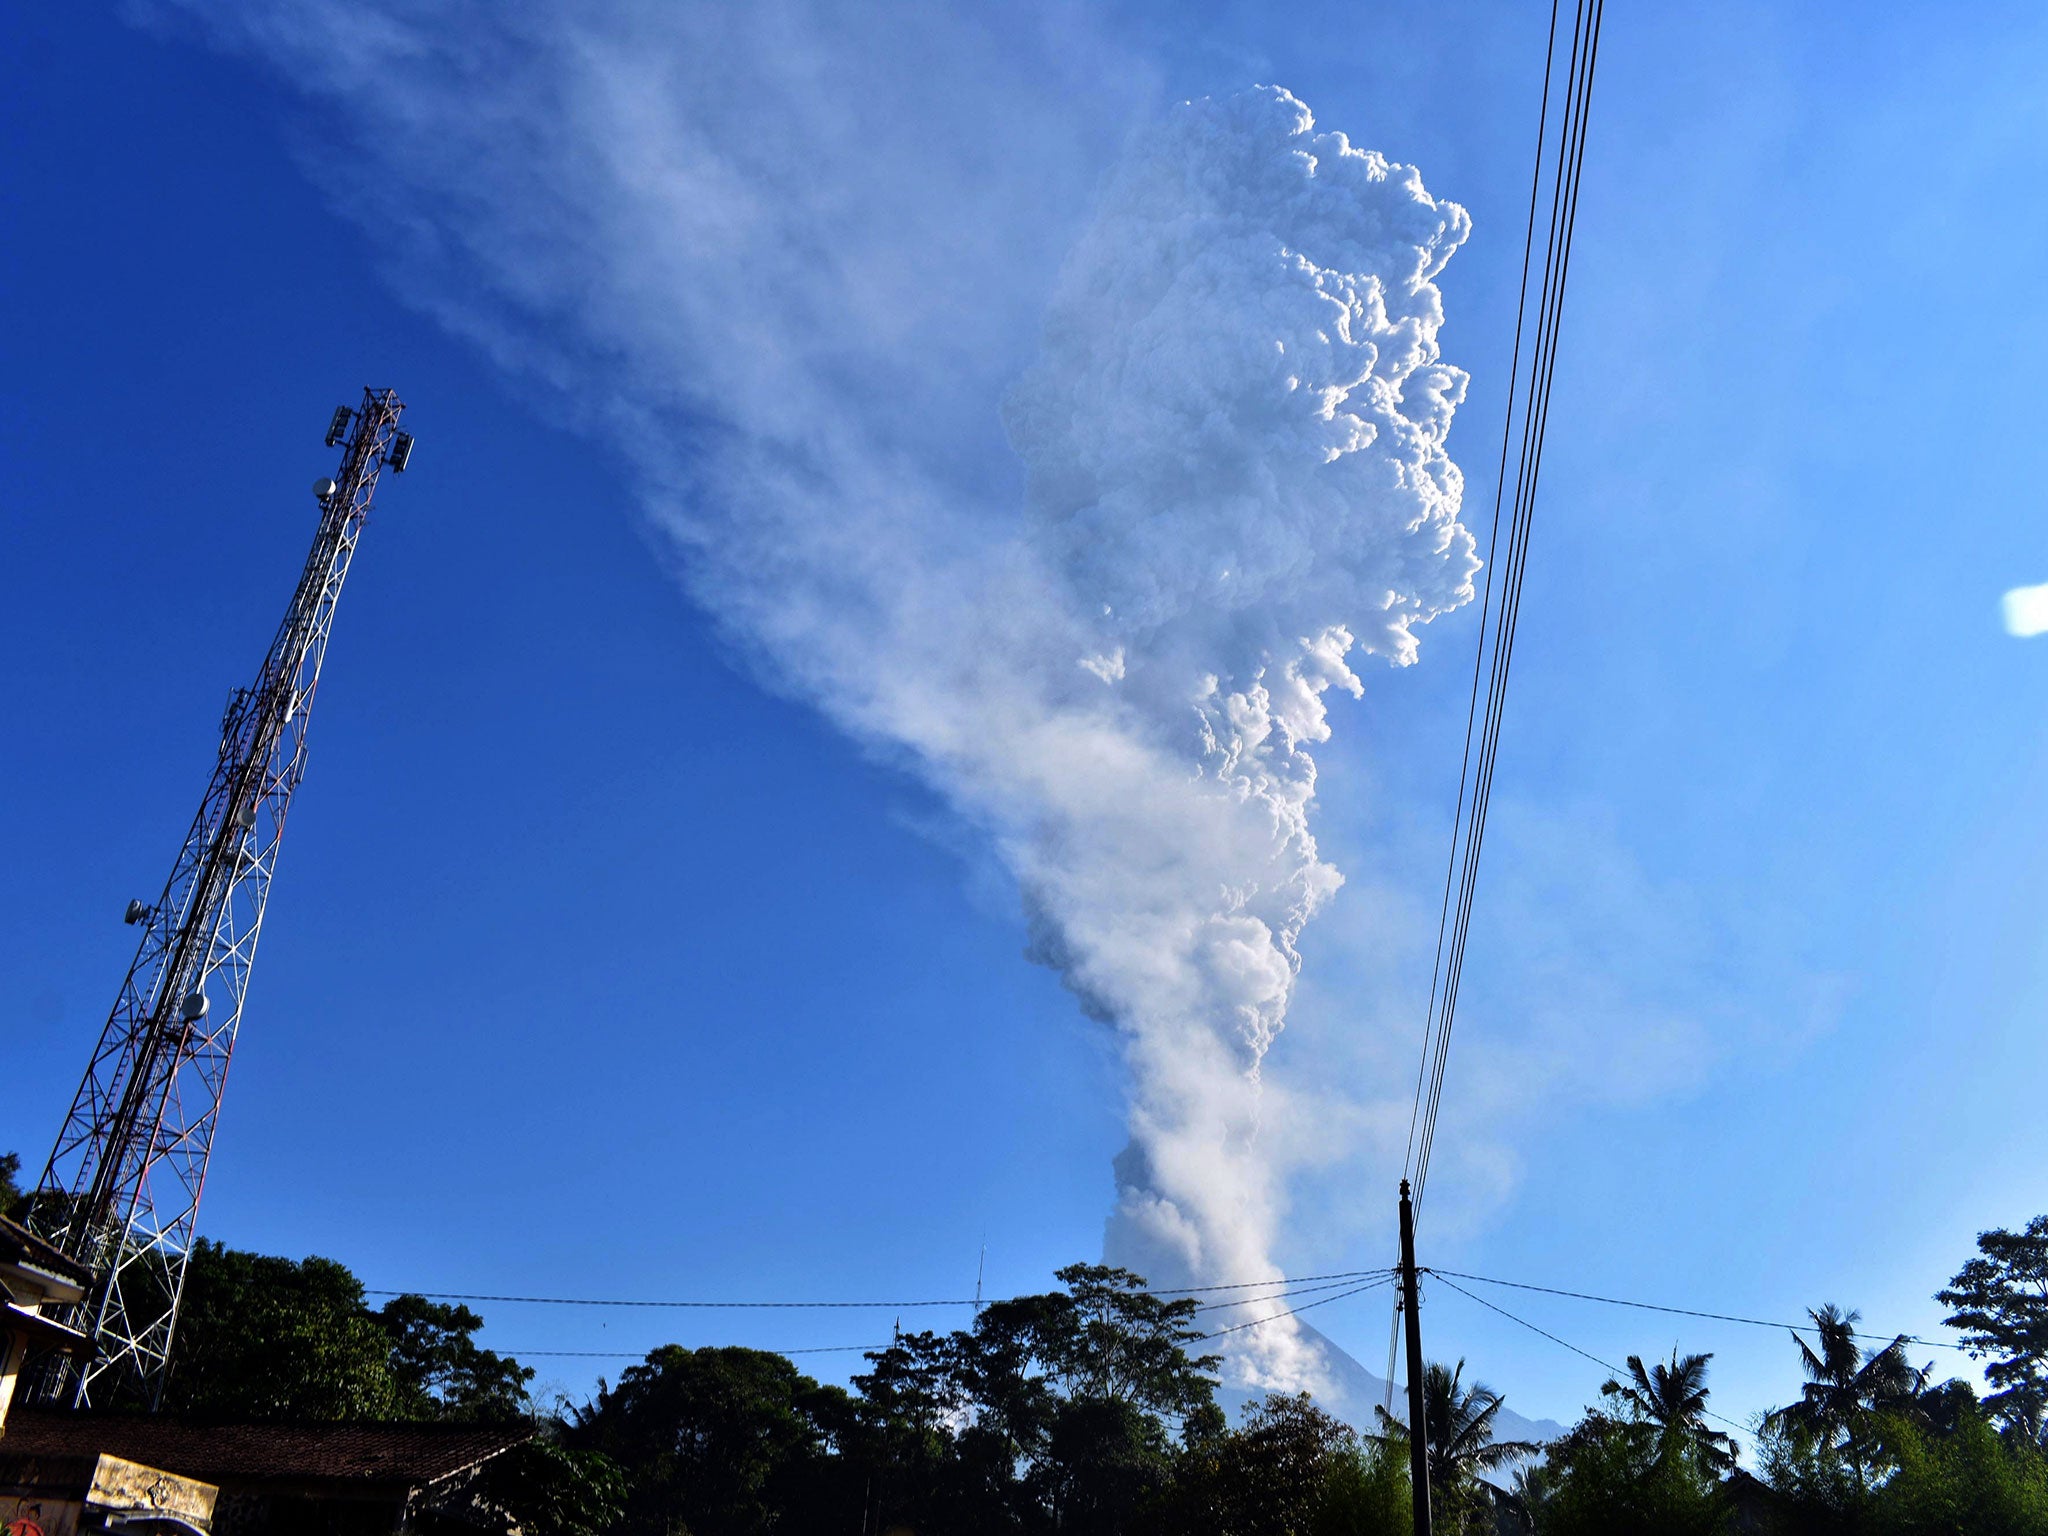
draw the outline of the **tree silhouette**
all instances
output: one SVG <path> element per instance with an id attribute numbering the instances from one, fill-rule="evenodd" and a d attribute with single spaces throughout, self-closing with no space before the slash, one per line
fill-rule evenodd
<path id="1" fill-rule="evenodd" d="M 1935 1299 L 1954 1310 L 1945 1322 L 1962 1333 L 1970 1357 L 1986 1360 L 1985 1379 L 1995 1390 L 1984 1405 L 2002 1421 L 2038 1440 L 2042 1437 L 2048 1402 L 2048 1215 L 2035 1217 L 2021 1233 L 1998 1229 L 1978 1235 L 1979 1256 L 1968 1261 Z"/>
<path id="2" fill-rule="evenodd" d="M 1829 1303 L 1809 1311 L 1820 1341 L 1818 1351 L 1794 1332 L 1807 1380 L 1800 1400 L 1765 1417 L 1766 1426 L 1788 1429 L 1827 1447 L 1839 1449 L 1848 1461 L 1859 1487 L 1866 1487 L 1878 1452 L 1874 1422 L 1880 1413 L 1911 1413 L 1932 1369 L 1914 1369 L 1906 1358 L 1903 1334 L 1881 1349 L 1865 1353 L 1858 1344 L 1855 1329 L 1861 1315 Z"/>
<path id="3" fill-rule="evenodd" d="M 1432 1496 L 1455 1500 L 1467 1491 L 1480 1472 L 1493 1470 L 1539 1451 L 1542 1447 L 1530 1442 L 1494 1440 L 1492 1427 L 1505 1398 L 1479 1382 L 1466 1386 L 1461 1379 L 1466 1362 L 1461 1358 L 1454 1368 L 1433 1362 L 1425 1366 L 1423 1382 L 1428 1475 Z M 1375 1408 L 1384 1429 L 1392 1437 L 1405 1440 L 1408 1426 L 1382 1409 Z"/>
<path id="4" fill-rule="evenodd" d="M 1602 1389 L 1632 1409 L 1640 1418 L 1657 1426 L 1661 1439 L 1682 1441 L 1692 1449 L 1703 1466 L 1719 1476 L 1735 1468 L 1736 1448 L 1730 1437 L 1708 1425 L 1704 1406 L 1709 1393 L 1704 1381 L 1711 1353 L 1679 1356 L 1674 1348 L 1671 1360 L 1646 1370 L 1640 1356 L 1627 1356 L 1631 1382 L 1608 1381 Z"/>

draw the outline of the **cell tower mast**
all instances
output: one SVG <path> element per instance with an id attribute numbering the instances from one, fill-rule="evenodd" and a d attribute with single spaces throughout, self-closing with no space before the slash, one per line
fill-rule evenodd
<path id="1" fill-rule="evenodd" d="M 140 943 L 31 1202 L 30 1225 L 92 1271 L 93 1285 L 64 1321 L 87 1337 L 86 1348 L 44 1372 L 40 1396 L 79 1407 L 161 1399 L 205 1174 L 284 824 L 305 760 L 308 718 L 340 594 L 383 466 L 404 471 L 414 444 L 397 426 L 404 406 L 393 391 L 366 389 L 359 409 L 338 408 L 325 441 L 344 450 L 337 476 L 315 482 L 321 520 L 292 601 L 252 687 L 235 689 L 223 717 L 219 761 L 157 903 L 130 902 L 126 920 L 142 928 Z"/>

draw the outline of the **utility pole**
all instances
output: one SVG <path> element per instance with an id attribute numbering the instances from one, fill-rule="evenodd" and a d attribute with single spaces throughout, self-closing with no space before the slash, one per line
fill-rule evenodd
<path id="1" fill-rule="evenodd" d="M 37 1384 L 41 1400 L 85 1407 L 161 1400 L 208 1161 L 288 808 L 304 769 L 307 726 L 339 597 L 382 469 L 405 470 L 414 441 L 397 427 L 403 405 L 393 390 L 365 390 L 359 409 L 337 408 L 325 444 L 344 450 L 336 475 L 314 483 L 320 521 L 288 608 L 252 685 L 232 692 L 223 718 L 218 756 L 202 800 L 157 902 L 130 901 L 125 921 L 141 928 L 141 940 L 31 1201 L 29 1225 L 92 1273 L 91 1289 L 59 1321 L 85 1336 L 80 1353 L 46 1368 Z"/>
<path id="2" fill-rule="evenodd" d="M 1419 1320 L 1419 1304 L 1412 1204 L 1408 1180 L 1403 1179 L 1400 1186 L 1399 1217 L 1401 1259 L 1400 1274 L 1405 1321 L 1408 1386 L 1408 1436 L 1410 1443 L 1413 1520 L 1414 1536 L 1431 1536 L 1432 1526 L 1428 1464 L 1425 1375 Z"/>

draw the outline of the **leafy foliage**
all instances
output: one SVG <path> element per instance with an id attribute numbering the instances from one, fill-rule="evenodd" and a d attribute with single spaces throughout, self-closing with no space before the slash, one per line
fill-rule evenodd
<path id="1" fill-rule="evenodd" d="M 1521 1492 L 1530 1507 L 1538 1536 L 1717 1536 L 1729 1528 L 1730 1513 L 1715 1475 L 1702 1461 L 1690 1436 L 1671 1432 L 1650 1417 L 1618 1418 L 1594 1409 L 1549 1450 L 1544 1465 L 1520 1479 Z"/>
<path id="2" fill-rule="evenodd" d="M 405 1529 L 420 1536 L 612 1536 L 623 1516 L 627 1481 L 620 1467 L 600 1452 L 564 1446 L 551 1423 L 542 1427 L 542 1432 L 488 1462 L 475 1483 L 461 1490 L 457 1497 L 413 1513 Z"/>
<path id="3" fill-rule="evenodd" d="M 1063 1290 L 990 1303 L 969 1329 L 947 1335 L 913 1333 L 869 1357 L 870 1370 L 854 1378 L 853 1422 L 843 1448 L 862 1469 L 863 1483 L 881 1529 L 896 1521 L 916 1530 L 1113 1532 L 1123 1530 L 1166 1495 L 1186 1445 L 1220 1434 L 1223 1421 L 1213 1402 L 1213 1357 L 1193 1356 L 1195 1302 L 1158 1298 L 1127 1270 L 1075 1264 L 1057 1272 Z"/>
<path id="4" fill-rule="evenodd" d="M 26 1193 L 18 1186 L 21 1173 L 21 1161 L 18 1153 L 0 1154 L 0 1217 L 20 1221 L 25 1212 L 27 1201 Z"/>
<path id="5" fill-rule="evenodd" d="M 1404 1536 L 1412 1530 L 1412 1504 L 1408 1468 L 1398 1446 L 1382 1438 L 1364 1441 L 1357 1449 L 1338 1455 L 1324 1477 L 1320 1505 L 1313 1528 L 1314 1536 Z"/>
<path id="6" fill-rule="evenodd" d="M 1883 1477 L 1869 1482 L 1860 1477 L 1840 1447 L 1783 1426 L 1767 1431 L 1761 1446 L 1764 1478 L 1780 1499 L 1780 1529 L 1812 1536 L 2048 1536 L 2048 1459 L 2029 1437 L 2000 1433 L 1966 1388 L 1925 1392 L 1916 1406 L 1878 1416 L 1872 1430 Z"/>
<path id="7" fill-rule="evenodd" d="M 1499 1469 L 1540 1451 L 1534 1443 L 1493 1439 L 1493 1423 L 1504 1402 L 1502 1395 L 1477 1382 L 1467 1386 L 1463 1383 L 1464 1360 L 1451 1367 L 1429 1362 L 1424 1369 L 1424 1422 L 1433 1524 L 1446 1530 L 1485 1529 L 1492 1525 L 1492 1498 L 1477 1487 L 1478 1473 Z M 1378 1414 L 1388 1437 L 1405 1448 L 1407 1426 L 1381 1409 Z"/>
<path id="8" fill-rule="evenodd" d="M 430 1419 L 509 1421 L 524 1416 L 530 1370 L 477 1345 L 471 1337 L 483 1324 L 474 1312 L 414 1296 L 397 1297 L 376 1313 L 368 1309 L 362 1284 L 344 1265 L 317 1256 L 298 1261 L 234 1250 L 203 1238 L 194 1249 L 187 1275 L 164 1406 L 173 1411 L 224 1419 L 312 1421 Z"/>
<path id="9" fill-rule="evenodd" d="M 781 1356 L 742 1348 L 658 1348 L 565 1422 L 549 1420 L 446 1505 L 417 1511 L 421 1532 L 483 1531 L 493 1536 L 748 1536 L 833 1530 L 895 1536 L 1397 1536 L 1411 1525 L 1404 1425 L 1383 1414 L 1383 1435 L 1363 1437 L 1304 1395 L 1267 1397 L 1232 1428 L 1214 1402 L 1214 1356 L 1199 1356 L 1195 1303 L 1158 1297 L 1124 1270 L 1077 1264 L 1059 1272 L 1060 1290 L 988 1304 L 961 1332 L 908 1334 L 869 1356 L 851 1391 L 819 1384 Z M 1547 1448 L 1494 1439 L 1501 1395 L 1465 1379 L 1465 1361 L 1425 1368 L 1431 1499 L 1444 1536 L 1649 1536 L 2048 1536 L 2048 1455 L 2041 1443 L 2048 1378 L 2048 1216 L 2017 1233 L 1993 1232 L 1943 1293 L 1997 1391 L 1982 1404 L 1964 1381 L 1934 1384 L 1908 1361 L 1904 1337 L 1864 1351 L 1853 1310 L 1812 1308 L 1814 1342 L 1798 1334 L 1799 1397 L 1764 1419 L 1755 1454 L 1761 1482 L 1735 1469 L 1735 1445 L 1709 1422 L 1706 1354 L 1680 1354 L 1647 1366 L 1639 1355 L 1565 1437 Z M 483 1320 L 465 1307 L 403 1295 L 372 1311 L 355 1276 L 329 1259 L 291 1261 L 202 1243 L 194 1250 L 166 1407 L 192 1414 L 236 1418 L 525 1420 L 531 1371 L 475 1343 Z M 1515 1498 L 1481 1479 L 1539 1454 L 1519 1473 Z M 15 1159 L 0 1157 L 0 1200 L 14 1198 Z"/>
<path id="10" fill-rule="evenodd" d="M 2030 1440 L 2001 1440 L 1984 1414 L 1973 1410 L 1962 1415 L 1950 1433 L 1937 1433 L 1900 1417 L 1888 1420 L 1881 1430 L 1888 1458 L 1896 1470 L 1871 1502 L 1866 1528 L 1877 1536 L 1944 1536 L 1952 1531 L 1977 1536 L 2044 1536 L 2048 1531 L 2048 1463 Z"/>
<path id="11" fill-rule="evenodd" d="M 1996 1418 L 2040 1441 L 2048 1414 L 2048 1214 L 2035 1217 L 2021 1233 L 2000 1229 L 1979 1234 L 1979 1256 L 1968 1261 L 1935 1299 L 1954 1310 L 1945 1322 L 1960 1331 L 1973 1358 L 1985 1360 L 1985 1380 L 1997 1390 L 1985 1401 Z"/>
<path id="12" fill-rule="evenodd" d="M 478 1346 L 471 1336 L 483 1326 L 483 1318 L 466 1308 L 409 1294 L 391 1298 L 375 1316 L 391 1342 L 389 1363 L 402 1417 L 502 1422 L 520 1418 L 527 1408 L 526 1384 L 535 1373 L 510 1359 Z"/>
<path id="13" fill-rule="evenodd" d="M 1769 1415 L 1768 1424 L 1786 1428 L 1816 1445 L 1840 1450 L 1860 1487 L 1885 1467 L 1878 1427 L 1882 1415 L 1910 1413 L 1932 1369 L 1916 1370 L 1906 1361 L 1904 1336 L 1896 1337 L 1882 1349 L 1865 1353 L 1858 1345 L 1855 1328 L 1861 1316 L 1830 1303 L 1809 1311 L 1819 1340 L 1818 1350 L 1794 1333 L 1806 1379 L 1800 1400 Z"/>
<path id="14" fill-rule="evenodd" d="M 403 1416 L 404 1396 L 392 1367 L 393 1340 L 366 1305 L 362 1285 L 343 1265 L 318 1257 L 297 1261 L 239 1251 L 202 1239 L 191 1256 L 164 1405 L 170 1411 L 222 1419 L 339 1421 L 393 1419 Z"/>
<path id="15" fill-rule="evenodd" d="M 786 1528 L 820 1529 L 813 1512 L 829 1506 L 837 1465 L 827 1457 L 837 1428 L 849 1419 L 844 1391 L 821 1386 L 780 1355 L 744 1348 L 689 1349 L 671 1345 L 653 1352 L 576 1416 L 570 1444 L 599 1452 L 631 1472 L 616 1530 L 623 1536 L 666 1536 L 679 1531 L 751 1536 Z"/>
<path id="16" fill-rule="evenodd" d="M 1602 1389 L 1637 1419 L 1655 1426 L 1661 1441 L 1682 1442 L 1701 1466 L 1719 1476 L 1733 1470 L 1736 1464 L 1736 1447 L 1730 1437 L 1708 1424 L 1705 1406 L 1708 1394 L 1705 1383 L 1710 1354 L 1679 1356 L 1675 1347 L 1670 1361 L 1646 1370 L 1639 1355 L 1627 1356 L 1631 1382 L 1609 1381 Z"/>
<path id="17" fill-rule="evenodd" d="M 1332 1505 L 1345 1496 L 1338 1483 L 1360 1483 L 1363 1467 L 1357 1433 L 1301 1395 L 1270 1396 L 1250 1408 L 1240 1428 L 1199 1437 L 1188 1446 L 1169 1488 L 1148 1512 L 1147 1529 L 1192 1536 L 1256 1531 L 1277 1536 L 1312 1536 L 1330 1524 Z"/>

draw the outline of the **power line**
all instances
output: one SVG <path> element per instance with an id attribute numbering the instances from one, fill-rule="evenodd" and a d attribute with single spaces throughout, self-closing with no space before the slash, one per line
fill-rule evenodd
<path id="1" fill-rule="evenodd" d="M 1259 1296 L 1227 1300 L 1217 1300 L 1200 1303 L 1197 1310 L 1247 1306 L 1267 1301 L 1290 1299 L 1334 1290 L 1353 1285 L 1356 1280 L 1370 1276 L 1366 1289 L 1392 1279 L 1392 1269 L 1378 1271 L 1370 1271 L 1317 1285 L 1311 1285 L 1276 1291 Z"/>
<path id="2" fill-rule="evenodd" d="M 1610 1297 L 1558 1288 L 1433 1268 L 1425 1271 L 1451 1281 L 1451 1277 L 1534 1292 L 1628 1308 L 1803 1333 L 1817 1333 L 1818 1329 L 1812 1322 L 1790 1323 Z M 1891 1335 L 1851 1330 L 1850 1337 L 1878 1341 L 1901 1341 L 1919 1346 L 1965 1350 L 1965 1345 L 1902 1334 Z"/>
<path id="3" fill-rule="evenodd" d="M 1490 792 L 1515 627 L 1555 357 L 1555 343 L 1584 149 L 1584 119 L 1590 99 L 1594 46 L 1584 47 L 1585 70 L 1581 79 L 1582 36 L 1596 43 L 1602 0 L 1594 0 L 1588 28 L 1587 0 L 1577 2 L 1540 296 L 1528 380 L 1528 402 L 1520 413 L 1523 439 L 1509 521 L 1509 541 L 1499 611 L 1494 610 L 1494 582 L 1523 359 L 1524 330 L 1529 318 L 1534 241 L 1547 150 L 1554 69 L 1558 56 L 1559 2 L 1551 4 L 1515 326 L 1482 601 L 1457 796 L 1404 1172 L 1413 1179 L 1415 1209 L 1419 1217 L 1434 1140 Z M 1489 617 L 1492 621 L 1492 660 L 1477 764 L 1473 752 L 1475 724 L 1480 718 L 1480 681 L 1489 649 Z M 1397 1302 L 1390 1329 L 1388 1409 L 1400 1328 Z"/>
<path id="4" fill-rule="evenodd" d="M 1449 926 L 1452 887 L 1466 803 L 1474 725 L 1478 713 L 1479 687 L 1492 602 L 1495 559 L 1506 480 L 1506 466 L 1515 415 L 1513 407 L 1519 376 L 1535 224 L 1544 159 L 1559 0 L 1552 0 L 1549 39 L 1546 49 L 1535 154 L 1532 169 L 1518 305 L 1496 487 L 1482 594 L 1482 603 L 1454 818 L 1452 843 L 1447 862 L 1430 991 L 1425 1014 L 1425 1031 L 1420 1055 L 1404 1176 L 1412 1169 L 1430 1059 L 1445 941 Z"/>
<path id="5" fill-rule="evenodd" d="M 654 1351 L 599 1351 L 544 1349 L 534 1350 L 507 1348 L 497 1352 L 514 1359 L 527 1358 L 620 1358 L 641 1359 Z M 760 1352 L 788 1356 L 806 1354 L 857 1352 L 881 1352 L 887 1345 L 866 1345 L 814 1346 L 789 1349 L 764 1350 Z"/>
<path id="6" fill-rule="evenodd" d="M 1537 333 L 1521 416 L 1522 436 L 1501 599 L 1492 634 L 1492 658 L 1451 935 L 1444 951 L 1430 1080 L 1412 1165 L 1417 1209 L 1425 1194 L 1469 932 L 1511 664 L 1543 452 L 1586 143 L 1586 131 L 1604 0 L 1580 0 L 1574 23 L 1563 119 L 1559 130 L 1549 229 L 1538 304 Z"/>
<path id="7" fill-rule="evenodd" d="M 906 1310 L 993 1305 L 989 1299 L 953 1298 L 898 1300 L 822 1300 L 800 1301 L 760 1300 L 683 1300 L 472 1293 L 366 1288 L 364 1295 L 391 1297 L 414 1294 L 431 1300 L 534 1305 L 696 1310 Z M 1382 1268 L 1199 1286 L 1147 1289 L 1140 1293 L 1156 1297 L 1190 1296 L 1273 1287 L 1270 1295 L 1200 1303 L 1201 1308 L 1236 1305 L 1322 1290 L 1354 1280 L 1384 1275 L 1390 1271 Z"/>
<path id="8" fill-rule="evenodd" d="M 1321 1306 L 1349 1298 L 1391 1283 L 1391 1273 L 1351 1289 L 1274 1314 L 1227 1327 L 1199 1336 L 1198 1341 L 1212 1339 L 1253 1328 Z"/>
<path id="9" fill-rule="evenodd" d="M 1519 1316 L 1459 1286 L 1440 1270 L 1430 1272 L 1459 1293 L 1515 1323 L 1604 1368 L 1617 1380 L 1627 1373 L 1622 1369 Z M 1706 1416 L 1735 1429 L 1749 1432 L 1749 1427 L 1702 1407 L 1701 1412 Z"/>
<path id="10" fill-rule="evenodd" d="M 758 1309 L 808 1310 L 829 1309 L 910 1310 L 914 1309 L 975 1306 L 972 1299 L 942 1299 L 883 1301 L 724 1301 L 564 1297 L 418 1291 L 366 1288 L 365 1296 L 420 1296 L 430 1300 L 563 1306 L 705 1310 Z"/>
<path id="11" fill-rule="evenodd" d="M 1290 1277 L 1252 1282 L 1240 1282 L 1191 1287 L 1165 1288 L 1147 1288 L 1145 1293 L 1155 1296 L 1169 1296 L 1249 1289 L 1263 1285 L 1296 1287 L 1322 1281 L 1338 1282 L 1377 1276 L 1391 1272 L 1388 1266 L 1377 1268 Z"/>
<path id="12" fill-rule="evenodd" d="M 1324 1295 L 1295 1307 L 1197 1336 L 1197 1342 L 1257 1327 L 1321 1306 L 1343 1300 L 1391 1283 L 1391 1271 L 1356 1271 L 1330 1283 L 1273 1295 L 1207 1303 L 1207 1307 L 1240 1306 L 1343 1288 L 1338 1295 Z M 508 1348 L 500 1352 L 514 1357 L 601 1358 L 641 1358 L 646 1352 L 625 1351 L 531 1350 Z M 864 1351 L 879 1351 L 887 1345 L 844 1345 L 772 1350 L 768 1352 L 785 1355 Z M 628 1305 L 686 1305 L 797 1306 L 801 1303 L 633 1303 L 588 1303 Z M 1346 1282 L 1360 1275 L 1374 1276 L 1362 1284 L 1349 1286 Z M 401 1293 L 378 1290 L 368 1294 L 411 1294 L 432 1296 L 436 1293 Z M 819 1303 L 823 1306 L 862 1305 L 888 1305 L 865 1303 Z"/>
<path id="13" fill-rule="evenodd" d="M 1461 1287 L 1441 1271 L 1430 1270 L 1429 1273 L 1444 1281 L 1452 1289 L 1570 1351 L 1602 1367 L 1618 1377 L 1623 1369 L 1593 1354 Z"/>

